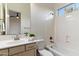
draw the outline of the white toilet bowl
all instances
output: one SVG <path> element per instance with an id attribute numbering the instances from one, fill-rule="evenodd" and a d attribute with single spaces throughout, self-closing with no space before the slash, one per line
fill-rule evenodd
<path id="1" fill-rule="evenodd" d="M 45 49 L 41 50 L 38 50 L 38 51 L 41 57 L 42 56 L 54 56 L 51 52 Z"/>

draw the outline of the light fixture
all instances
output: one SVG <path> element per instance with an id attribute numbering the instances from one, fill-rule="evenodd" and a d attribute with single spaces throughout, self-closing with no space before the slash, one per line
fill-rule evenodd
<path id="1" fill-rule="evenodd" d="M 54 13 L 49 13 L 52 15 L 54 15 Z"/>
<path id="2" fill-rule="evenodd" d="M 9 16 L 11 17 L 15 17 L 16 19 L 20 19 L 19 13 L 17 12 L 15 16 Z"/>
<path id="3" fill-rule="evenodd" d="M 20 19 L 19 14 L 20 13 L 17 13 L 16 18 L 19 19 Z"/>

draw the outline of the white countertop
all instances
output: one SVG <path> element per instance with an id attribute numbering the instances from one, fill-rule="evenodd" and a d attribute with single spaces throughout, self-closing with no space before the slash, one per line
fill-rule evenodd
<path id="1" fill-rule="evenodd" d="M 3 49 L 12 47 L 21 45 L 28 44 L 36 42 L 44 41 L 41 39 L 33 40 L 29 40 L 26 38 L 27 39 L 23 38 L 22 38 L 19 40 L 1 40 L 0 43 L 0 49 Z"/>

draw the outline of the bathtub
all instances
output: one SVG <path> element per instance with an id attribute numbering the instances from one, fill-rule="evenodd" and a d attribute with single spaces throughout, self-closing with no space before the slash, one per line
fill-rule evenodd
<path id="1" fill-rule="evenodd" d="M 65 55 L 57 50 L 56 47 L 52 46 L 54 47 L 48 46 L 46 46 L 46 49 L 53 53 L 54 56 L 65 56 Z"/>

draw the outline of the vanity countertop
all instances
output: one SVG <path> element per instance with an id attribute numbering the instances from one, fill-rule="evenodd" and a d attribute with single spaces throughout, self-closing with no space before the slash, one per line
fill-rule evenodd
<path id="1" fill-rule="evenodd" d="M 1 40 L 0 43 L 0 49 L 4 49 L 17 46 L 26 44 L 30 44 L 31 43 L 43 41 L 43 39 L 32 40 L 28 40 L 28 38 L 22 38 L 19 40 Z"/>

